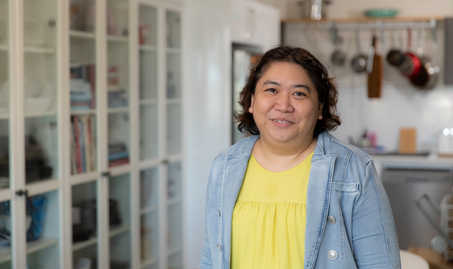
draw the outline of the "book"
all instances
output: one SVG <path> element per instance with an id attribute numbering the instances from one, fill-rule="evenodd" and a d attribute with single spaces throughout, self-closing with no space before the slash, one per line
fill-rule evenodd
<path id="1" fill-rule="evenodd" d="M 79 124 L 77 115 L 72 117 L 74 128 L 75 146 L 75 152 L 77 169 L 77 173 L 82 173 L 81 152 L 80 154 L 80 140 L 79 133 L 80 135 L 79 128 Z"/>
<path id="2" fill-rule="evenodd" d="M 94 160 L 93 149 L 95 146 L 93 145 L 93 141 L 92 122 L 92 118 L 90 115 L 88 118 L 87 116 L 87 120 L 88 138 L 88 142 L 90 146 L 89 148 L 90 160 L 89 167 L 90 165 L 90 171 L 94 171 L 95 170 L 94 165 Z"/>
<path id="3" fill-rule="evenodd" d="M 91 116 L 83 116 L 82 118 L 81 116 L 82 123 L 84 127 L 83 128 L 83 132 L 85 144 L 84 143 L 85 149 L 84 147 L 85 159 L 86 163 L 85 164 L 86 172 L 91 171 L 92 171 L 91 166 L 91 153 L 90 146 L 91 148 L 89 136 L 88 124 L 87 119 Z"/>
<path id="4" fill-rule="evenodd" d="M 71 174 L 75 174 L 77 173 L 77 169 L 76 152 L 76 147 L 74 129 L 74 124 L 75 123 L 71 122 L 71 133 L 70 131 L 71 139 Z"/>
<path id="5" fill-rule="evenodd" d="M 81 160 L 82 172 L 86 172 L 86 167 L 85 150 L 85 146 L 83 126 L 83 123 L 80 118 L 78 121 L 79 129 L 79 143 Z"/>
<path id="6" fill-rule="evenodd" d="M 124 164 L 129 163 L 129 158 L 124 158 L 116 161 L 110 162 L 109 163 L 109 167 L 119 166 L 120 165 Z"/>
<path id="7" fill-rule="evenodd" d="M 111 154 L 109 154 L 108 159 L 109 157 L 109 161 L 114 161 L 125 158 L 128 158 L 129 156 L 128 152 L 125 151 L 123 152 Z"/>

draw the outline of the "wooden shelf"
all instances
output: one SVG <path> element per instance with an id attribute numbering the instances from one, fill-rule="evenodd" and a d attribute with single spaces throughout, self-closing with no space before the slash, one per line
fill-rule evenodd
<path id="1" fill-rule="evenodd" d="M 366 17 L 344 18 L 327 18 L 319 20 L 314 20 L 307 18 L 285 18 L 280 21 L 283 23 L 325 23 L 329 22 L 340 23 L 375 23 L 379 20 L 385 22 L 395 22 L 393 23 L 402 22 L 428 22 L 432 19 L 439 21 L 443 21 L 445 17 L 437 16 L 423 16 L 417 17 Z"/>
<path id="2" fill-rule="evenodd" d="M 31 254 L 58 244 L 58 238 L 41 238 L 39 240 L 27 243 L 27 254 Z M 2 248 L 4 247 L 0 248 L 0 264 L 3 263 L 7 262 L 11 260 L 11 248 L 9 247 Z"/>

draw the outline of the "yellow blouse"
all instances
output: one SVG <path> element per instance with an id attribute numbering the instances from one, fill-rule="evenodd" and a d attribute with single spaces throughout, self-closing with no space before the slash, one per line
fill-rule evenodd
<path id="1" fill-rule="evenodd" d="M 270 172 L 259 165 L 253 155 L 250 157 L 244 178 L 233 213 L 232 230 L 231 269 L 267 269 L 280 269 L 303 268 L 304 260 L 306 213 L 306 194 L 311 166 L 311 160 L 313 152 L 306 159 L 294 168 L 281 172 Z"/>

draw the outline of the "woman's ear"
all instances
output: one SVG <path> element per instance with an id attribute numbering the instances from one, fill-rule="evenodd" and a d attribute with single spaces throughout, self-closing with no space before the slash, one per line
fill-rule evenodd
<path id="1" fill-rule="evenodd" d="M 318 120 L 322 120 L 323 118 L 322 112 L 324 104 L 325 103 L 319 103 L 318 108 Z"/>
<path id="2" fill-rule="evenodd" d="M 248 110 L 249 113 L 253 114 L 253 109 L 255 97 L 254 99 L 254 93 L 251 97 L 251 104 Z"/>

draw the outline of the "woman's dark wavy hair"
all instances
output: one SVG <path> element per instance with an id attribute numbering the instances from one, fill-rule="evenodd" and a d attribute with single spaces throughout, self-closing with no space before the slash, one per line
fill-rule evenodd
<path id="1" fill-rule="evenodd" d="M 262 57 L 256 66 L 252 68 L 249 78 L 240 95 L 239 103 L 243 110 L 234 114 L 235 119 L 239 124 L 238 129 L 242 132 L 248 132 L 252 134 L 259 134 L 259 131 L 253 118 L 253 114 L 248 111 L 251 105 L 252 96 L 254 95 L 257 83 L 271 64 L 275 62 L 287 62 L 296 64 L 300 66 L 306 71 L 317 91 L 319 103 L 324 104 L 322 111 L 323 118 L 317 121 L 314 131 L 314 137 L 325 131 L 334 130 L 342 123 L 338 115 L 336 106 L 338 99 L 338 93 L 333 78 L 328 76 L 327 69 L 309 52 L 303 48 L 287 46 L 280 46 L 267 51 Z"/>

